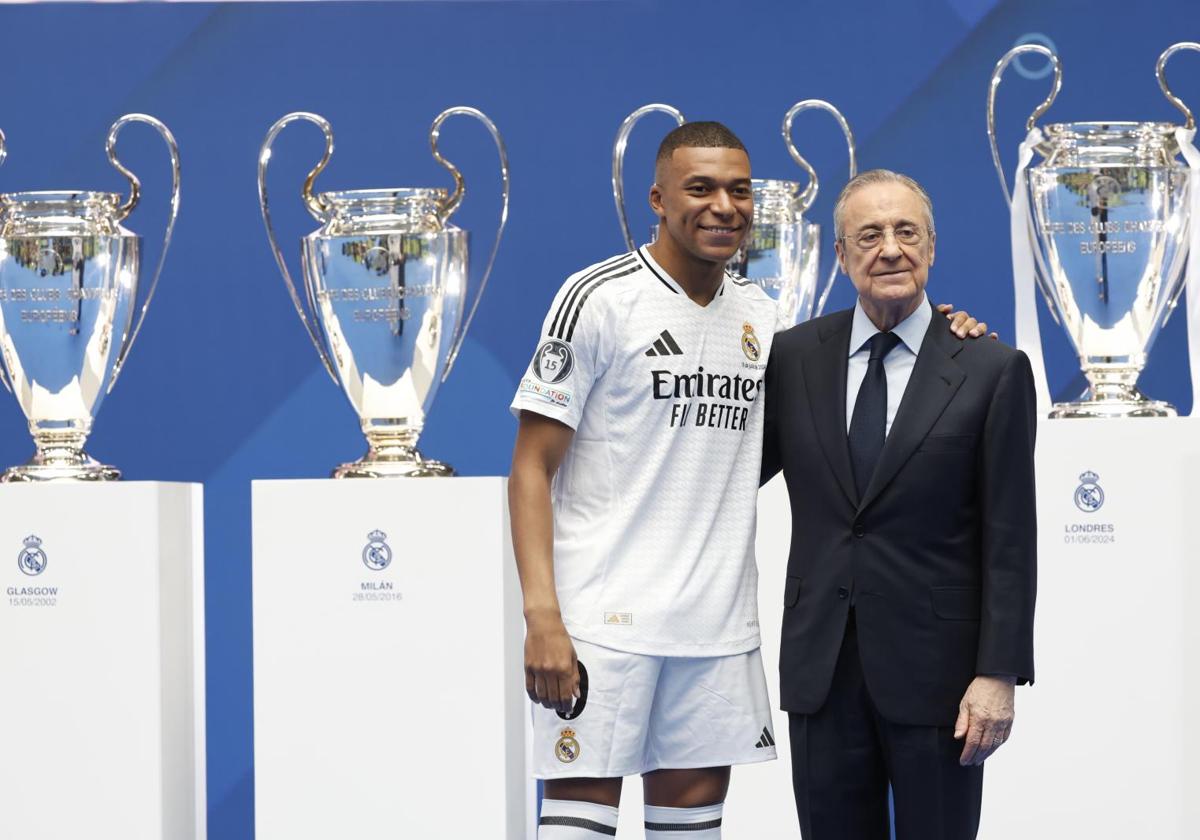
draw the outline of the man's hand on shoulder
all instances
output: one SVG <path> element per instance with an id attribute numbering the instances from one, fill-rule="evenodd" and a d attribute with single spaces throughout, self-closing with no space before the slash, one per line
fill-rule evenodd
<path id="1" fill-rule="evenodd" d="M 960 704 L 958 718 L 955 726 L 954 739 L 964 740 L 964 748 L 959 760 L 961 766 L 980 765 L 1010 738 L 1014 717 L 1015 677 L 999 676 L 977 676 L 969 686 Z"/>
<path id="2" fill-rule="evenodd" d="M 945 315 L 952 325 L 951 329 L 960 339 L 981 337 L 987 333 L 987 322 L 980 322 L 965 311 L 953 311 L 953 304 L 945 303 L 936 306 L 939 312 Z M 998 334 L 993 332 L 989 335 L 993 339 L 998 339 Z"/>

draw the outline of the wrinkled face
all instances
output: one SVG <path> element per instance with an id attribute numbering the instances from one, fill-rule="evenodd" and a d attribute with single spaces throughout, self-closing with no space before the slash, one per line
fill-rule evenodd
<path id="1" fill-rule="evenodd" d="M 863 300 L 881 305 L 896 305 L 919 298 L 927 283 L 929 267 L 934 263 L 935 239 L 922 199 L 904 184 L 893 182 L 867 184 L 850 194 L 844 206 L 842 238 L 835 242 L 839 262 Z"/>
<path id="2" fill-rule="evenodd" d="M 669 236 L 680 250 L 704 261 L 724 263 L 734 256 L 748 232 L 754 215 L 749 156 L 740 149 L 683 147 L 674 150 L 670 158 L 656 167 L 656 182 L 650 191 L 650 204 L 659 218 L 661 235 Z"/>

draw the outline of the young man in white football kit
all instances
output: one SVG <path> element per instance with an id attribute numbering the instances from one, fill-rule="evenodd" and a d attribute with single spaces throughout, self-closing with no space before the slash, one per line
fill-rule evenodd
<path id="1" fill-rule="evenodd" d="M 646 835 L 649 840 L 718 838 L 731 765 L 775 759 L 775 741 L 759 646 L 754 535 L 763 420 L 762 378 L 776 325 L 776 304 L 758 286 L 726 272 L 754 217 L 749 159 L 739 139 L 718 122 L 687 123 L 668 134 L 659 148 L 650 202 L 660 222 L 657 242 L 592 266 L 568 278 L 550 306 L 537 349 L 511 406 L 521 417 L 509 486 L 513 538 L 524 596 L 526 689 L 534 705 L 533 775 L 545 781 L 539 840 L 586 840 L 615 835 L 622 777 L 640 773 L 644 783 Z"/>

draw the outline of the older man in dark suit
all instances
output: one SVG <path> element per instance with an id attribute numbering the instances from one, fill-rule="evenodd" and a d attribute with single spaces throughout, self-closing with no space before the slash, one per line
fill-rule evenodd
<path id="1" fill-rule="evenodd" d="M 790 492 L 792 527 L 780 658 L 782 707 L 789 712 L 795 796 L 804 840 L 888 840 L 888 787 L 894 794 L 896 840 L 968 840 L 977 836 L 984 761 L 1010 737 L 1015 684 L 1032 682 L 1036 551 L 1034 466 L 1035 406 L 1031 371 L 1027 356 L 996 341 L 959 341 L 942 318 L 936 318 L 924 292 L 936 249 L 930 198 L 915 181 L 893 172 L 873 169 L 847 183 L 835 210 L 837 258 L 860 294 L 854 308 L 809 321 L 777 336 L 767 372 L 763 481 L 782 469 Z"/>

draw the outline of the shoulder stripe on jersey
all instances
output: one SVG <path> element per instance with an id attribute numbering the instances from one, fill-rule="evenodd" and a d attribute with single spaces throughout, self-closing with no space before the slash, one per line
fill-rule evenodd
<path id="1" fill-rule="evenodd" d="M 611 259 L 602 264 L 578 280 L 563 297 L 562 301 L 549 330 L 549 334 L 553 335 L 557 331 L 560 339 L 565 325 L 564 313 L 568 312 L 583 286 L 589 281 L 608 271 L 617 270 L 635 262 L 631 254 L 627 253 Z"/>
<path id="2" fill-rule="evenodd" d="M 640 248 L 636 252 L 637 255 L 648 270 L 668 289 L 677 295 L 679 292 L 658 273 L 653 266 L 643 255 Z"/>
<path id="3" fill-rule="evenodd" d="M 573 311 L 573 315 L 564 340 L 570 343 L 582 309 L 588 297 L 598 288 L 608 281 L 620 278 L 641 270 L 641 266 L 635 265 L 618 273 L 605 275 L 598 278 L 581 296 Z"/>

